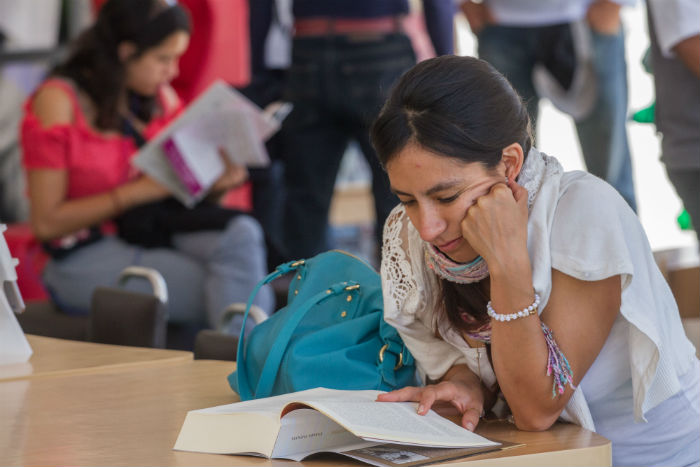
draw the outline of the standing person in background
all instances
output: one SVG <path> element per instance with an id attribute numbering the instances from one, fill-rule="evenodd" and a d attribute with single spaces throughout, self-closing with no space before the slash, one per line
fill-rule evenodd
<path id="1" fill-rule="evenodd" d="M 663 160 L 669 178 L 675 188 L 691 218 L 697 237 L 700 224 L 700 24 L 700 3 L 696 0 L 648 0 L 647 8 L 656 99 L 655 122 L 658 130 L 662 135 L 661 147 Z"/>
<path id="2" fill-rule="evenodd" d="M 253 218 L 220 209 L 212 203 L 205 208 L 216 213 L 216 219 L 208 219 L 201 225 L 181 225 L 182 232 L 165 233 L 157 227 L 136 236 L 137 241 L 148 242 L 147 235 L 157 239 L 156 248 L 144 248 L 104 232 L 104 224 L 116 219 L 122 236 L 123 220 L 130 217 L 139 225 L 147 223 L 150 215 L 167 206 L 169 220 L 182 212 L 184 218 L 190 213 L 171 199 L 168 191 L 148 176 L 136 173 L 130 162 L 138 147 L 160 130 L 183 109 L 169 82 L 178 74 L 178 60 L 189 44 L 189 17 L 181 7 L 162 0 L 110 0 L 101 7 L 95 24 L 79 37 L 66 61 L 57 67 L 27 102 L 21 132 L 24 161 L 28 176 L 32 228 L 52 257 L 44 271 L 44 282 L 61 310 L 87 314 L 94 287 L 113 284 L 126 266 L 139 265 L 154 268 L 164 276 L 169 292 L 169 319 L 174 322 L 217 326 L 222 312 L 231 302 L 245 302 L 252 288 L 266 272 L 262 232 Z M 222 193 L 244 181 L 248 175 L 245 168 L 229 164 L 212 189 L 213 194 Z M 271 293 L 268 289 L 257 303 L 269 312 L 272 307 Z"/>
<path id="3" fill-rule="evenodd" d="M 403 29 L 401 18 L 409 12 L 408 0 L 294 0 L 293 5 L 294 27 L 291 63 L 284 88 L 284 98 L 295 106 L 283 124 L 282 137 L 285 166 L 286 201 L 284 211 L 284 230 L 286 253 L 291 258 L 310 257 L 328 248 L 327 234 L 329 208 L 340 163 L 350 140 L 357 141 L 371 169 L 378 238 L 385 218 L 398 201 L 390 191 L 387 179 L 378 163 L 368 138 L 369 127 L 394 81 L 417 61 L 410 40 Z M 423 0 L 424 12 L 428 31 L 437 55 L 448 54 L 453 50 L 453 22 L 454 8 L 452 0 Z"/>
<path id="4" fill-rule="evenodd" d="M 578 64 L 575 49 L 587 45 L 574 43 L 581 39 L 575 35 L 571 24 L 586 21 L 590 31 L 590 51 L 595 85 L 587 79 L 582 80 L 581 95 L 590 95 L 593 100 L 589 103 L 583 100 L 576 102 L 570 112 L 574 116 L 579 141 L 588 172 L 605 180 L 618 190 L 632 208 L 636 211 L 633 172 L 626 130 L 628 94 L 623 26 L 620 19 L 620 5 L 633 4 L 635 0 L 494 0 L 474 1 L 462 1 L 461 7 L 478 41 L 478 54 L 506 76 L 525 101 L 534 127 L 537 121 L 539 97 L 533 81 L 533 70 L 536 65 L 543 65 L 555 75 L 566 90 L 572 85 Z M 585 86 L 596 86 L 597 97 L 592 89 Z M 583 106 L 590 108 L 582 111 Z"/>

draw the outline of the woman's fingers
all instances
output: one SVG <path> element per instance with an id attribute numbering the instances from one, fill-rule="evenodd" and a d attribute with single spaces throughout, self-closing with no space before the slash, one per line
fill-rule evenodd
<path id="1" fill-rule="evenodd" d="M 420 397 L 420 392 L 425 388 L 414 387 L 411 386 L 385 393 L 379 394 L 376 401 L 385 402 L 395 402 L 412 401 L 417 402 Z"/>
<path id="2" fill-rule="evenodd" d="M 434 403 L 438 397 L 437 388 L 439 386 L 430 386 L 425 388 L 421 395 L 417 409 L 417 413 L 420 415 L 425 415 L 432 407 Z"/>
<path id="3" fill-rule="evenodd" d="M 233 166 L 234 164 L 228 152 L 225 148 L 221 147 L 218 148 L 219 155 L 225 167 Z"/>
<path id="4" fill-rule="evenodd" d="M 224 192 L 241 184 L 247 180 L 249 174 L 248 173 L 247 167 L 233 163 L 224 148 L 219 148 L 219 154 L 224 166 L 224 171 L 222 174 L 212 187 L 212 192 Z"/>
<path id="5" fill-rule="evenodd" d="M 508 180 L 508 186 L 511 190 L 516 203 L 520 203 L 523 200 L 527 201 L 528 191 L 524 187 L 520 185 L 514 180 Z"/>
<path id="6" fill-rule="evenodd" d="M 463 427 L 473 432 L 478 423 L 481 416 L 482 409 L 475 407 L 468 407 L 463 413 L 461 423 Z"/>
<path id="7" fill-rule="evenodd" d="M 402 402 L 409 401 L 418 402 L 417 414 L 421 415 L 425 415 L 432 407 L 436 401 L 444 401 L 452 403 L 462 414 L 461 424 L 465 428 L 472 431 L 476 428 L 483 410 L 481 406 L 472 406 L 475 402 L 469 393 L 461 390 L 459 386 L 450 382 L 442 382 L 436 385 L 430 385 L 423 387 L 407 387 L 378 395 L 377 401 L 382 402 Z"/>
<path id="8" fill-rule="evenodd" d="M 380 402 L 400 402 L 407 401 L 418 402 L 417 414 L 425 415 L 432 407 L 436 400 L 441 400 L 450 401 L 451 394 L 443 388 L 445 383 L 441 383 L 437 385 L 430 385 L 423 387 L 407 387 L 387 393 L 380 394 L 376 400 Z"/>

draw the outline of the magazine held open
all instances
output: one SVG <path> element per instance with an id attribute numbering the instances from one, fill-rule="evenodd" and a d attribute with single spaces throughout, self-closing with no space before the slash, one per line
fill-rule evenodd
<path id="1" fill-rule="evenodd" d="M 224 152 L 234 164 L 250 167 L 264 167 L 270 163 L 264 144 L 281 126 L 281 122 L 291 110 L 291 104 L 278 102 L 270 104 L 264 111 L 223 81 L 217 81 L 193 101 L 182 113 L 157 135 L 143 146 L 131 161 L 136 167 L 168 188 L 174 196 L 187 207 L 192 207 L 207 194 L 209 189 L 223 172 L 225 167 L 220 150 Z"/>

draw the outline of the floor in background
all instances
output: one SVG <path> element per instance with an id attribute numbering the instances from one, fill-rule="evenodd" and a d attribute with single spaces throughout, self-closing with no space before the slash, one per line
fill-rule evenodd
<path id="1" fill-rule="evenodd" d="M 352 254 L 369 263 L 378 271 L 379 265 L 376 243 L 374 233 L 374 222 L 370 223 L 337 225 L 330 227 L 329 232 L 332 248 L 342 250 Z"/>

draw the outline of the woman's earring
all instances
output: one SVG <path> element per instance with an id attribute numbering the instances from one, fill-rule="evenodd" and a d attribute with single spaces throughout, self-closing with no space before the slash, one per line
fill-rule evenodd
<path id="1" fill-rule="evenodd" d="M 505 180 L 506 185 L 509 181 L 508 177 L 506 175 Z"/>

